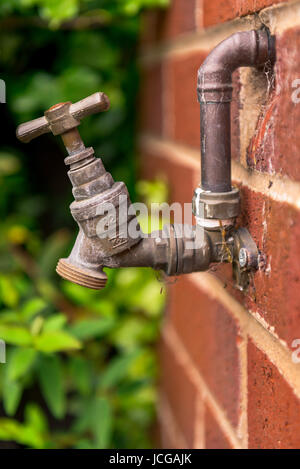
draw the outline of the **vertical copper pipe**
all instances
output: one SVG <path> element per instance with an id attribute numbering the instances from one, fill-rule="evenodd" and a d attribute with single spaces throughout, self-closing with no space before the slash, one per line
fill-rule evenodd
<path id="1" fill-rule="evenodd" d="M 201 186 L 203 190 L 215 192 L 226 192 L 231 191 L 231 155 L 230 126 L 230 103 L 227 102 L 223 103 L 221 102 L 216 105 L 216 103 L 200 103 L 201 147 Z"/>
<path id="2" fill-rule="evenodd" d="M 203 190 L 214 192 L 231 192 L 231 146 L 230 123 L 230 104 L 232 97 L 232 74 L 234 70 L 242 66 L 253 66 L 259 68 L 269 61 L 271 66 L 275 58 L 274 40 L 266 29 L 258 31 L 237 32 L 219 44 L 208 56 L 198 71 L 198 84 L 197 89 L 201 115 L 201 186 Z"/>

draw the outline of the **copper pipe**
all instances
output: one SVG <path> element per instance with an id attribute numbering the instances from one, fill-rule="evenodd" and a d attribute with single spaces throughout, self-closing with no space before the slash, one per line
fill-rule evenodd
<path id="1" fill-rule="evenodd" d="M 274 37 L 270 36 L 268 29 L 258 31 L 254 30 L 236 33 L 223 41 L 210 53 L 198 71 L 198 84 L 197 88 L 201 117 L 200 121 L 201 141 L 201 188 L 206 191 L 217 192 L 231 192 L 231 141 L 230 118 L 230 103 L 232 99 L 232 73 L 239 67 L 251 66 L 259 68 L 268 63 L 273 64 L 275 57 Z"/>

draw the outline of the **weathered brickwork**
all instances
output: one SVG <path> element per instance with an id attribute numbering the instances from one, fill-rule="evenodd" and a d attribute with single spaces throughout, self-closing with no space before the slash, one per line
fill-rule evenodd
<path id="1" fill-rule="evenodd" d="M 300 98 L 300 64 L 298 51 L 300 47 L 300 26 L 286 30 L 277 37 L 277 57 L 275 69 L 275 88 L 269 101 L 259 121 L 256 133 L 252 140 L 249 150 L 249 165 L 260 171 L 268 173 L 275 172 L 282 175 L 286 175 L 292 179 L 300 181 L 300 160 L 296 156 L 299 149 L 300 121 L 300 108 L 299 104 Z"/>
<path id="2" fill-rule="evenodd" d="M 161 390 L 168 399 L 171 409 L 180 428 L 181 428 L 186 440 L 188 447 L 193 447 L 195 436 L 197 396 L 197 388 L 191 380 L 185 368 L 178 360 L 164 340 L 162 340 L 160 349 L 161 363 L 163 372 L 161 374 Z"/>
<path id="3" fill-rule="evenodd" d="M 266 7 L 268 7 L 280 3 L 282 3 L 287 0 L 242 0 L 238 1 L 234 0 L 209 0 L 211 1 L 204 0 L 203 13 L 203 25 L 206 27 L 219 24 L 236 18 L 242 16 L 249 15 L 259 11 Z"/>
<path id="4" fill-rule="evenodd" d="M 209 407 L 207 407 L 205 413 L 205 449 L 232 449 L 232 445 L 228 440 L 226 436 L 218 425 L 217 421 L 214 416 Z"/>
<path id="5" fill-rule="evenodd" d="M 249 448 L 291 448 L 289 449 L 299 448 L 300 442 L 300 411 L 299 400 L 289 385 L 277 369 L 270 361 L 265 353 L 261 352 L 252 342 L 249 342 L 248 353 L 248 391 L 249 395 L 248 404 L 248 416 Z"/>
<path id="6" fill-rule="evenodd" d="M 167 286 L 169 298 L 160 347 L 160 361 L 161 365 L 159 418 L 162 444 L 164 448 L 300 448 L 300 365 L 295 362 L 295 339 L 300 339 L 300 18 L 300 1 L 255 0 L 172 0 L 169 10 L 150 12 L 145 18 L 141 49 L 140 135 L 138 145 L 141 158 L 141 175 L 145 178 L 162 178 L 168 182 L 171 202 L 190 203 L 194 189 L 200 178 L 200 122 L 196 91 L 197 70 L 213 46 L 233 32 L 267 24 L 276 38 L 277 60 L 273 72 L 269 69 L 253 72 L 244 68 L 234 73 L 234 90 L 231 116 L 232 138 L 233 181 L 241 190 L 242 212 L 237 224 L 247 227 L 265 257 L 265 263 L 253 276 L 249 290 L 246 294 L 235 288 L 230 264 L 214 266 L 209 273 L 192 274 L 170 281 Z"/>
<path id="7" fill-rule="evenodd" d="M 239 343 L 242 339 L 240 335 L 239 326 L 228 310 L 220 303 L 213 301 L 187 276 L 182 278 L 175 288 L 170 287 L 169 318 L 173 325 L 184 346 L 188 350 L 193 361 L 227 415 L 233 426 L 237 426 L 240 412 L 240 368 Z M 195 309 L 195 304 L 202 306 Z"/>

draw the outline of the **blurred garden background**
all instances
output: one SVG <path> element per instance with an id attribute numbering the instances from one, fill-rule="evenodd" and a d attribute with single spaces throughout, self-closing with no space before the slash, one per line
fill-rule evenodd
<path id="1" fill-rule="evenodd" d="M 106 113 L 90 117 L 82 122 L 80 132 L 87 146 L 93 147 L 115 179 L 126 181 L 133 201 L 139 200 L 160 202 L 166 200 L 166 187 L 160 182 L 137 181 L 138 159 L 135 149 L 135 130 L 138 122 L 137 101 L 139 82 L 137 55 L 142 10 L 149 7 L 166 7 L 167 0 L 0 0 L 0 76 L 7 84 L 7 104 L 0 104 L 0 338 L 7 343 L 6 364 L 0 364 L 0 448 L 145 448 L 153 446 L 157 378 L 156 343 L 165 299 L 162 282 L 151 269 L 123 269 L 108 272 L 109 284 L 102 292 L 89 290 L 64 281 L 55 273 L 57 259 L 67 256 L 78 232 L 69 210 L 72 194 L 64 163 L 65 151 L 59 139 L 47 134 L 27 145 L 16 142 L 15 131 L 18 124 L 40 116 L 53 104 L 63 101 L 77 101 L 97 91 L 103 91 L 110 97 L 111 109 Z"/>

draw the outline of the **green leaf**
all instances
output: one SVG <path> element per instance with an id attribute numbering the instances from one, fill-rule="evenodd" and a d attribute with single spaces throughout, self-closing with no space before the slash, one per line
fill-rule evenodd
<path id="1" fill-rule="evenodd" d="M 9 416 L 14 415 L 17 409 L 21 399 L 23 388 L 22 384 L 19 382 L 7 380 L 9 379 L 7 377 L 5 380 L 4 378 L 3 389 L 3 403 L 5 411 Z"/>
<path id="2" fill-rule="evenodd" d="M 102 398 L 96 398 L 93 403 L 92 410 L 93 408 L 93 419 L 92 424 L 93 432 L 95 437 L 95 441 L 97 449 L 104 449 L 109 447 L 111 440 L 112 429 L 113 419 L 113 415 L 110 403 L 108 399 Z"/>
<path id="3" fill-rule="evenodd" d="M 0 278 L 0 298 L 6 306 L 13 308 L 18 304 L 19 299 L 19 295 L 17 290 L 15 287 L 11 278 L 3 275 L 1 275 Z"/>
<path id="4" fill-rule="evenodd" d="M 91 392 L 91 388 L 92 376 L 90 362 L 80 357 L 72 357 L 70 364 L 70 373 L 74 383 L 77 388 L 82 395 L 87 395 Z"/>
<path id="5" fill-rule="evenodd" d="M 136 185 L 136 190 L 140 198 L 143 198 L 146 204 L 150 206 L 151 202 L 152 203 L 162 204 L 168 200 L 168 189 L 167 185 L 164 181 L 160 180 L 149 181 L 143 180 L 139 180 Z"/>
<path id="6" fill-rule="evenodd" d="M 97 313 L 101 318 L 115 318 L 117 313 L 117 311 L 115 303 L 109 299 L 104 300 L 106 299 L 101 298 L 101 302 L 100 300 L 95 298 L 95 300 L 90 302 L 90 308 L 89 308 L 93 313 Z"/>
<path id="7" fill-rule="evenodd" d="M 64 292 L 66 296 L 72 300 L 75 304 L 78 304 L 84 306 L 88 306 L 94 298 L 98 298 L 100 297 L 96 294 L 99 293 L 95 290 L 91 290 L 81 286 L 74 284 L 70 282 L 63 282 L 62 287 Z"/>
<path id="8" fill-rule="evenodd" d="M 50 23 L 53 26 L 57 26 L 63 21 L 73 17 L 78 12 L 79 4 L 79 0 L 45 0 L 41 3 L 42 9 L 42 15 L 46 18 L 51 20 Z"/>
<path id="9" fill-rule="evenodd" d="M 21 424 L 13 419 L 1 418 L 0 421 L 0 439 L 10 441 L 8 440 L 13 440 L 18 442 L 23 443 L 23 430 Z"/>
<path id="10" fill-rule="evenodd" d="M 138 308 L 140 307 L 144 309 L 148 316 L 155 317 L 160 316 L 163 310 L 165 302 L 165 293 L 162 289 L 162 284 L 157 281 L 154 277 L 153 280 L 146 283 L 137 291 L 136 291 L 134 296 L 133 301 L 134 306 Z"/>
<path id="11" fill-rule="evenodd" d="M 37 350 L 47 353 L 51 353 L 59 351 L 63 351 L 80 349 L 81 345 L 79 341 L 66 332 L 58 330 L 50 331 L 43 332 L 38 336 L 34 338 L 34 345 Z"/>
<path id="12" fill-rule="evenodd" d="M 18 312 L 11 310 L 2 310 L 0 316 L 1 324 L 8 323 L 6 324 L 13 323 L 18 323 L 20 320 L 20 316 Z"/>
<path id="13" fill-rule="evenodd" d="M 101 449 L 108 448 L 111 442 L 113 422 L 113 414 L 110 402 L 107 398 L 99 397 L 94 397 L 93 399 L 88 401 L 81 411 L 80 416 L 75 425 L 75 431 L 81 433 L 92 432 L 94 439 L 94 448 Z"/>
<path id="14" fill-rule="evenodd" d="M 66 409 L 66 405 L 64 388 L 62 364 L 58 356 L 41 356 L 39 361 L 38 374 L 40 386 L 43 396 L 50 410 L 55 417 L 59 419 L 64 417 Z"/>
<path id="15" fill-rule="evenodd" d="M 115 386 L 127 375 L 129 368 L 137 356 L 138 352 L 135 352 L 124 356 L 120 356 L 113 359 L 107 366 L 105 370 L 100 378 L 99 384 L 101 389 L 106 389 Z"/>
<path id="16" fill-rule="evenodd" d="M 47 432 L 48 428 L 48 425 L 47 420 L 41 409 L 38 405 L 33 403 L 29 403 L 26 407 L 25 412 L 25 420 L 27 425 L 34 428 L 37 431 L 43 433 Z"/>
<path id="17" fill-rule="evenodd" d="M 43 327 L 44 323 L 44 318 L 40 315 L 39 315 L 35 317 L 31 324 L 30 331 L 33 337 L 34 336 L 38 336 L 40 333 Z"/>
<path id="18" fill-rule="evenodd" d="M 59 230 L 46 240 L 43 247 L 43 250 L 39 259 L 39 266 L 40 272 L 43 277 L 49 277 L 55 272 L 55 268 L 57 261 L 63 254 L 67 244 L 69 241 L 70 235 L 67 230 Z"/>
<path id="19" fill-rule="evenodd" d="M 28 372 L 34 361 L 36 357 L 37 353 L 33 348 L 17 348 L 10 354 L 8 363 L 7 364 L 7 372 L 9 381 L 13 381 L 23 376 Z"/>
<path id="20" fill-rule="evenodd" d="M 112 447 L 143 448 L 150 444 L 147 435 L 153 417 L 155 397 L 141 389 L 144 382 L 152 384 L 154 375 L 150 357 L 141 356 L 132 363 L 115 364 L 114 360 L 120 352 L 148 346 L 150 356 L 164 300 L 160 294 L 161 286 L 151 271 L 142 269 L 125 270 L 118 280 L 119 269 L 109 273 L 110 280 L 106 289 L 101 292 L 87 289 L 56 278 L 55 265 L 59 257 L 65 257 L 70 239 L 75 233 L 69 222 L 68 200 L 71 194 L 60 192 L 56 179 L 50 177 L 47 184 L 32 185 L 29 160 L 26 156 L 26 149 L 20 146 L 16 154 L 19 162 L 0 154 L 0 276 L 5 277 L 0 294 L 0 323 L 26 329 L 35 339 L 25 338 L 24 351 L 32 347 L 36 352 L 36 358 L 26 372 L 16 370 L 16 381 L 26 392 L 21 402 L 20 423 L 8 419 L 4 422 L 0 418 L 0 437 L 31 447 Z M 91 143 L 111 167 L 117 179 L 128 181 L 130 193 L 135 194 L 132 146 L 133 135 L 132 116 L 137 87 L 136 42 L 141 23 L 137 11 L 163 3 L 167 0 L 0 0 L 0 15 L 4 22 L 12 16 L 22 23 L 40 16 L 51 18 L 57 23 L 63 17 L 72 17 L 75 3 L 80 7 L 80 18 L 74 17 L 74 30 L 53 32 L 46 28 L 29 28 L 26 42 L 21 30 L 1 31 L 1 61 L 7 71 L 1 78 L 9 82 L 7 108 L 11 117 L 4 151 L 15 155 L 15 143 L 12 138 L 11 125 L 34 119 L 55 103 L 67 100 L 74 102 L 100 89 L 107 92 L 112 104 L 112 111 L 98 116 L 92 116 L 81 124 L 83 139 Z M 68 412 L 76 422 L 82 414 L 86 400 L 97 402 L 91 408 L 87 427 L 83 432 L 75 433 L 72 425 L 55 425 L 55 420 L 47 409 L 45 415 L 53 427 L 50 435 L 38 410 L 27 404 L 40 384 L 37 371 L 42 352 L 34 347 L 34 339 L 45 351 L 53 350 L 51 333 L 63 331 L 78 340 L 88 340 L 83 350 L 62 354 L 63 382 L 68 392 Z M 115 324 L 105 332 L 91 324 L 79 328 L 78 337 L 72 336 L 72 327 L 82 320 L 93 320 L 114 317 Z M 166 192 L 160 182 L 141 189 L 144 200 L 162 202 L 166 200 Z M 66 302 L 80 311 L 70 327 L 59 314 Z M 6 365 L 0 365 L 0 387 L 2 399 L 6 371 L 9 367 L 9 360 Z M 44 149 L 47 155 L 60 141 L 46 137 Z M 46 68 L 34 58 L 38 56 L 49 57 Z M 100 27 L 92 30 L 80 26 L 99 22 Z M 102 388 L 98 386 L 99 374 L 107 374 Z M 11 387 L 7 394 L 11 399 L 17 391 Z M 57 226 L 68 227 L 65 231 L 55 231 Z M 96 401 L 105 397 L 103 406 Z M 45 233 L 51 232 L 51 238 L 45 239 Z M 54 349 L 60 349 L 55 340 Z M 14 349 L 8 345 L 7 353 Z"/>
<path id="21" fill-rule="evenodd" d="M 151 322 L 144 318 L 132 317 L 127 317 L 122 321 L 120 321 L 119 325 L 113 332 L 111 339 L 114 344 L 120 349 L 129 350 L 135 349 L 144 343 L 150 342 L 154 342 L 156 340 L 158 333 L 158 328 L 157 323 Z"/>
<path id="22" fill-rule="evenodd" d="M 32 344 L 32 337 L 30 333 L 25 327 L 9 325 L 5 324 L 0 324 L 0 338 L 6 342 L 12 344 L 22 346 L 27 346 Z"/>
<path id="23" fill-rule="evenodd" d="M 44 299 L 43 299 L 39 297 L 34 297 L 36 298 L 32 298 L 25 303 L 21 310 L 21 315 L 24 319 L 28 320 L 35 315 L 39 313 L 47 307 L 47 304 Z"/>
<path id="24" fill-rule="evenodd" d="M 93 445 L 89 440 L 85 438 L 86 439 L 80 439 L 76 445 L 75 444 L 75 449 L 95 449 Z"/>
<path id="25" fill-rule="evenodd" d="M 32 426 L 24 425 L 12 419 L 2 418 L 0 421 L 0 439 L 8 441 L 14 441 L 20 444 L 35 448 L 45 448 L 45 443 L 44 439 L 40 433 Z"/>
<path id="26" fill-rule="evenodd" d="M 46 332 L 56 331 L 62 329 L 65 325 L 67 321 L 67 317 L 62 314 L 57 314 L 52 316 L 45 320 L 43 328 L 43 331 Z"/>
<path id="27" fill-rule="evenodd" d="M 20 167 L 20 162 L 17 156 L 14 155 L 8 152 L 1 151 L 0 154 L 0 176 L 6 175 L 13 174 L 19 171 Z"/>
<path id="28" fill-rule="evenodd" d="M 109 318 L 105 318 L 101 319 L 89 319 L 77 321 L 74 325 L 70 326 L 69 330 L 74 336 L 81 340 L 86 340 L 97 337 L 101 337 L 105 335 L 114 327 L 115 323 L 113 319 Z"/>

